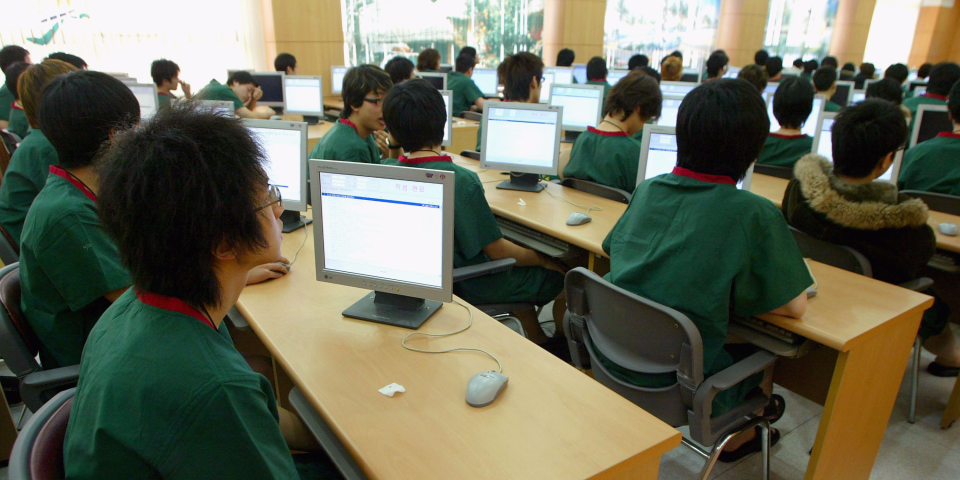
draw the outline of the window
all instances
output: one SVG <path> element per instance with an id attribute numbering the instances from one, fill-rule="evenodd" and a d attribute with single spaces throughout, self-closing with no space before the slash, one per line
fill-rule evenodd
<path id="1" fill-rule="evenodd" d="M 773 56 L 781 56 L 785 67 L 791 66 L 793 61 L 798 58 L 809 59 L 815 57 L 820 58 L 827 57 L 837 12 L 838 0 L 771 0 L 769 10 L 764 43 L 764 48 Z"/>
<path id="2" fill-rule="evenodd" d="M 657 67 L 661 59 L 676 49 L 682 51 L 684 67 L 699 69 L 715 47 L 719 14 L 720 0 L 608 0 L 605 21 L 605 54 L 609 67 L 626 67 L 630 56 L 641 53 L 650 57 L 651 66 Z"/>

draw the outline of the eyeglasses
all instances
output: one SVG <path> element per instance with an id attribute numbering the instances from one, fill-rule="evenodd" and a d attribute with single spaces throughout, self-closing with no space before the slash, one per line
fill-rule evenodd
<path id="1" fill-rule="evenodd" d="M 382 102 L 384 98 L 364 98 L 364 101 L 371 103 L 371 104 L 379 106 Z"/>
<path id="2" fill-rule="evenodd" d="M 283 205 L 282 197 L 280 191 L 278 187 L 274 185 L 268 185 L 267 199 L 265 203 L 257 208 L 257 211 L 261 210 L 265 208 L 270 207 L 276 204 L 282 207 Z"/>

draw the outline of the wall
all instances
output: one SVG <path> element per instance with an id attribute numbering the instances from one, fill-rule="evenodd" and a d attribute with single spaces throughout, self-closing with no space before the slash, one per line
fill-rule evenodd
<path id="1" fill-rule="evenodd" d="M 603 52 L 604 22 L 606 7 L 606 0 L 546 0 L 544 5 L 543 54 L 544 63 L 549 66 L 554 66 L 556 62 L 556 55 L 562 48 L 569 48 L 574 50 L 576 54 L 576 63 L 585 64 L 592 56 L 602 56 Z"/>
<path id="2" fill-rule="evenodd" d="M 932 2 L 928 0 L 923 3 L 917 23 L 914 39 L 909 58 L 909 65 L 914 68 L 926 62 L 935 63 L 948 60 L 960 63 L 960 35 L 957 31 L 960 27 L 960 6 L 951 0 Z"/>
<path id="3" fill-rule="evenodd" d="M 331 91 L 330 86 L 331 66 L 344 64 L 344 41 L 340 0 L 261 0 L 266 55 L 268 63 L 272 68 L 274 57 L 281 52 L 291 53 L 297 58 L 299 75 L 323 75 L 325 95 L 329 96 Z"/>

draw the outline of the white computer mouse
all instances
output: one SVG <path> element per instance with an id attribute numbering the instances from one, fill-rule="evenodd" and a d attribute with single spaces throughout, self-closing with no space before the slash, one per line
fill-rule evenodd
<path id="1" fill-rule="evenodd" d="M 575 226 L 584 224 L 588 223 L 593 220 L 588 214 L 579 212 L 574 212 L 569 215 L 567 221 L 566 220 L 567 225 Z"/>
<path id="2" fill-rule="evenodd" d="M 957 236 L 960 232 L 960 228 L 957 224 L 951 223 L 939 223 L 938 229 L 942 234 L 950 236 Z"/>
<path id="3" fill-rule="evenodd" d="M 466 394 L 466 401 L 470 406 L 477 407 L 483 407 L 489 405 L 497 398 L 507 385 L 509 378 L 503 374 L 493 371 L 487 371 L 475 374 L 468 383 Z"/>

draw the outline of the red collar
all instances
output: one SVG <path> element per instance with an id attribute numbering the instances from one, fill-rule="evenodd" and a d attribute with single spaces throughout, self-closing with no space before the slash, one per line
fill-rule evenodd
<path id="1" fill-rule="evenodd" d="M 23 111 L 24 110 L 15 103 L 17 102 L 13 102 L 12 104 L 11 102 L 11 108 L 17 110 Z"/>
<path id="2" fill-rule="evenodd" d="M 435 162 L 452 162 L 452 158 L 448 156 L 444 155 L 437 156 L 421 157 L 410 159 L 406 156 L 401 155 L 398 159 L 399 163 L 410 164 L 417 164 Z"/>
<path id="3" fill-rule="evenodd" d="M 626 132 L 621 131 L 619 132 L 615 132 L 601 131 L 593 127 L 588 127 L 588 131 L 595 134 L 603 136 L 618 137 L 624 137 L 628 136 Z"/>
<path id="4" fill-rule="evenodd" d="M 601 82 L 606 82 L 606 78 L 592 78 L 588 80 L 590 81 Z"/>
<path id="5" fill-rule="evenodd" d="M 929 93 L 924 93 L 919 96 L 923 97 L 932 98 L 940 100 L 945 102 L 948 100 L 947 96 L 937 94 Z"/>
<path id="6" fill-rule="evenodd" d="M 736 186 L 737 182 L 730 177 L 721 175 L 702 174 L 682 167 L 676 166 L 672 172 L 673 174 L 698 180 L 710 183 L 722 183 Z"/>
<path id="7" fill-rule="evenodd" d="M 942 132 L 938 134 L 938 137 L 952 138 L 956 138 L 960 139 L 960 133 L 948 132 Z"/>
<path id="8" fill-rule="evenodd" d="M 216 328 L 209 318 L 204 315 L 197 309 L 176 298 L 164 296 L 136 289 L 136 294 L 139 300 L 143 303 L 158 308 L 183 314 L 190 316 L 198 320 L 216 330 Z"/>
<path id="9" fill-rule="evenodd" d="M 354 129 L 358 136 L 359 136 L 359 132 L 356 125 L 351 121 L 347 119 L 339 119 L 338 121 L 342 124 L 349 126 Z"/>
<path id="10" fill-rule="evenodd" d="M 71 175 L 65 170 L 52 164 L 49 168 L 49 173 L 50 173 L 65 179 L 81 191 L 88 198 L 95 203 L 97 203 L 97 195 L 94 193 L 81 182 Z"/>
<path id="11" fill-rule="evenodd" d="M 803 138 L 807 137 L 807 134 L 791 135 L 787 135 L 774 133 L 770 133 L 769 136 L 772 137 L 791 140 Z"/>

